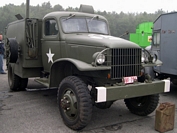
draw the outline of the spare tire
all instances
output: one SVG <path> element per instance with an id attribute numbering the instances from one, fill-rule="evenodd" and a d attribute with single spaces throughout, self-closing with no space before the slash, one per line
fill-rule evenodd
<path id="1" fill-rule="evenodd" d="M 8 42 L 9 52 L 7 56 L 8 56 L 10 64 L 11 63 L 16 63 L 16 62 L 18 58 L 18 44 L 15 38 L 8 38 Z"/>

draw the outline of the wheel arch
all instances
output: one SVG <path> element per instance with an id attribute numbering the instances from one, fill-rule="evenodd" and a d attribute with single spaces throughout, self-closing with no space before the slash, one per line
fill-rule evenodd
<path id="1" fill-rule="evenodd" d="M 53 87 L 58 87 L 60 83 L 65 77 L 70 76 L 71 76 L 80 72 L 80 71 L 77 66 L 76 64 L 78 64 L 72 60 L 73 61 L 66 59 L 58 59 L 60 60 L 56 60 L 52 65 L 50 71 L 50 85 L 48 86 Z"/>

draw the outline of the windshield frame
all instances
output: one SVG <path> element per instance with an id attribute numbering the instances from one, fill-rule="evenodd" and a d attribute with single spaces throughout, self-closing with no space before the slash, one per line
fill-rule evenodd
<path id="1" fill-rule="evenodd" d="M 63 33 L 67 34 L 76 33 L 87 33 L 91 34 L 89 33 L 98 34 L 109 35 L 109 27 L 107 21 L 103 20 L 105 19 L 96 18 L 98 19 L 94 18 L 93 20 L 93 17 L 87 17 L 83 16 L 85 17 L 80 16 L 76 16 L 75 18 L 75 16 L 71 18 L 67 19 L 69 17 L 67 16 L 63 17 L 62 16 L 59 20 L 60 24 L 61 24 L 61 28 L 63 32 Z M 81 31 L 77 30 L 79 31 L 74 30 L 76 31 L 67 31 L 64 29 L 64 25 L 63 21 L 65 21 L 74 20 L 72 19 L 78 20 L 76 19 L 84 20 L 85 24 L 86 24 L 84 28 L 86 29 L 82 31 Z M 101 22 L 104 27 L 105 25 L 104 30 L 103 32 L 92 31 L 94 30 L 90 31 L 92 30 L 90 30 L 89 25 L 90 22 L 96 22 L 94 23 L 99 22 Z M 98 26 L 97 28 L 99 29 Z"/>

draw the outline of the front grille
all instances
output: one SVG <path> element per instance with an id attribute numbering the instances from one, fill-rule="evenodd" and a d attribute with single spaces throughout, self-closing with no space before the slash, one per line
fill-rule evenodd
<path id="1" fill-rule="evenodd" d="M 120 49 L 111 49 L 111 78 L 114 79 L 118 79 L 123 77 L 134 76 L 138 76 L 140 75 L 141 67 L 141 49 L 137 48 L 124 48 Z"/>

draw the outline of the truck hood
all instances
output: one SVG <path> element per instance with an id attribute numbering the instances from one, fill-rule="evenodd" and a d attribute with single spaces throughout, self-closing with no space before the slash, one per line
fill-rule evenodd
<path id="1" fill-rule="evenodd" d="M 134 43 L 121 38 L 111 36 L 107 35 L 91 34 L 70 34 L 66 36 L 66 43 L 71 44 L 75 44 L 84 45 L 100 47 L 113 48 L 141 48 L 136 44 Z"/>

